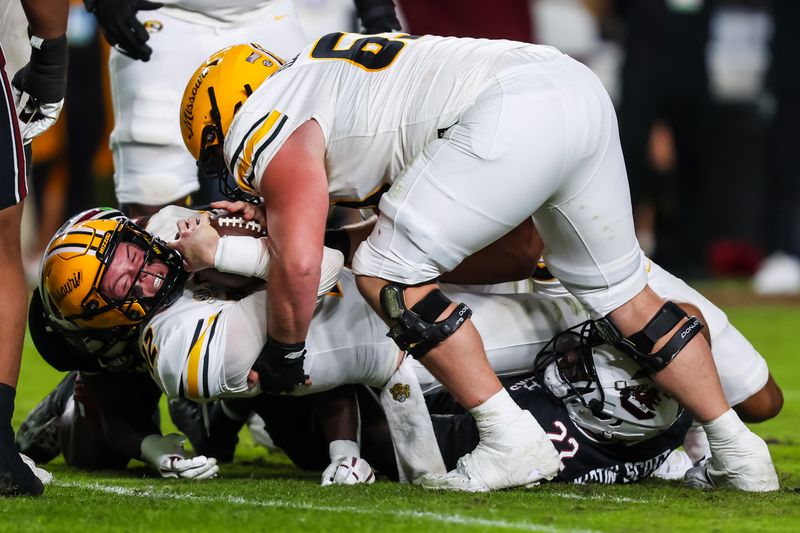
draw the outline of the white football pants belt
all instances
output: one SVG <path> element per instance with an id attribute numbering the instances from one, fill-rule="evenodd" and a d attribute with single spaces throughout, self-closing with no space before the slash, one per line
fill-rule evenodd
<path id="1" fill-rule="evenodd" d="M 422 475 L 430 473 L 441 474 L 446 472 L 444 462 L 436 440 L 430 416 L 419 383 L 411 365 L 410 359 L 406 358 L 384 386 L 380 394 L 380 401 L 384 411 L 394 446 L 400 482 L 416 482 Z"/>

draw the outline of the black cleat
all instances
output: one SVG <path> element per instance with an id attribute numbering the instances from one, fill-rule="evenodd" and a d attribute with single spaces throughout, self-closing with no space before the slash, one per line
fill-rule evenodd
<path id="1" fill-rule="evenodd" d="M 61 452 L 58 436 L 57 421 L 64 411 L 68 400 L 73 394 L 77 371 L 71 371 L 61 381 L 28 415 L 21 425 L 16 437 L 16 446 L 19 451 L 28 456 L 37 463 L 46 463 L 58 456 Z"/>

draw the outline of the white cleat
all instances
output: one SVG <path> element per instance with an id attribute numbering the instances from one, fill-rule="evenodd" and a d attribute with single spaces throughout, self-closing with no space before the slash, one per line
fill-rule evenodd
<path id="1" fill-rule="evenodd" d="M 652 475 L 657 478 L 668 480 L 679 480 L 683 479 L 688 470 L 693 467 L 693 463 L 689 456 L 686 452 L 679 450 L 673 450 L 666 459 Z"/>
<path id="2" fill-rule="evenodd" d="M 422 477 L 420 483 L 423 487 L 431 489 L 473 492 L 483 492 L 514 487 L 534 485 L 541 480 L 549 480 L 556 476 L 560 467 L 560 457 L 554 446 L 541 427 L 528 410 L 523 410 L 516 421 L 503 429 L 503 433 L 485 436 L 473 451 L 460 458 L 455 469 L 445 474 L 428 474 Z"/>
<path id="3" fill-rule="evenodd" d="M 722 446 L 715 450 L 716 454 L 709 459 L 688 470 L 684 479 L 685 484 L 690 487 L 702 489 L 731 488 L 751 492 L 766 492 L 779 490 L 779 483 L 767 445 L 761 438 L 745 428 L 734 440 L 734 445 Z"/>

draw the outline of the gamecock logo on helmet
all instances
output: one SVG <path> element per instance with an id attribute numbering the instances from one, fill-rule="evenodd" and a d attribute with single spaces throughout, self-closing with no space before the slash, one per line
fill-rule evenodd
<path id="1" fill-rule="evenodd" d="M 656 410 L 661 401 L 660 392 L 653 386 L 645 384 L 641 384 L 624 388 L 620 392 L 621 406 L 632 415 L 640 420 L 652 419 L 656 416 Z"/>

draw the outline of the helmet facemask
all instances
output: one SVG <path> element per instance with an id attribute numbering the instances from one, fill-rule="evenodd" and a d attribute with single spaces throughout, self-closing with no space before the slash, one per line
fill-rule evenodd
<path id="1" fill-rule="evenodd" d="M 597 376 L 592 349 L 603 342 L 594 330 L 593 321 L 589 320 L 559 333 L 548 342 L 536 357 L 535 367 L 538 372 L 545 372 L 545 379 L 549 373 L 557 373 L 557 382 L 551 379 L 548 389 L 562 399 L 566 396 L 574 396 L 596 416 L 603 416 L 602 407 L 605 400 L 605 394 Z M 551 387 L 558 387 L 559 393 L 555 392 Z M 586 399 L 590 392 L 594 397 Z"/>
<path id="2" fill-rule="evenodd" d="M 202 130 L 200 151 L 197 163 L 201 179 L 210 179 L 216 181 L 220 193 L 232 201 L 243 201 L 257 205 L 263 202 L 261 198 L 245 192 L 238 185 L 225 164 L 223 149 L 225 135 L 222 127 L 221 116 L 217 102 L 214 87 L 208 87 L 208 94 L 211 104 L 210 116 L 212 120 L 212 124 L 206 124 Z M 247 83 L 244 88 L 249 98 L 252 90 Z"/>
<path id="3" fill-rule="evenodd" d="M 648 374 L 626 353 L 606 343 L 594 320 L 589 320 L 559 333 L 550 340 L 536 357 L 535 368 L 543 383 L 545 390 L 563 403 L 571 419 L 577 426 L 602 440 L 636 442 L 655 436 L 672 425 L 683 411 L 677 402 L 659 389 Z"/>
<path id="4" fill-rule="evenodd" d="M 178 253 L 168 247 L 164 242 L 148 233 L 130 220 L 124 220 L 113 234 L 108 247 L 102 256 L 98 255 L 103 267 L 99 269 L 92 289 L 85 299 L 83 307 L 86 311 L 87 316 L 93 316 L 113 308 L 117 309 L 130 321 L 140 321 L 150 316 L 160 308 L 170 305 L 179 297 L 188 274 L 182 267 L 182 258 Z M 130 244 L 144 252 L 140 265 L 125 295 L 121 297 L 110 294 L 104 286 L 109 269 L 114 262 L 116 254 L 123 249 L 123 244 Z M 144 294 L 144 280 L 147 276 L 152 277 L 158 286 L 152 294 Z M 167 268 L 161 273 L 153 265 L 157 260 Z"/>

